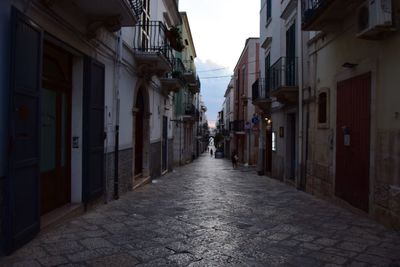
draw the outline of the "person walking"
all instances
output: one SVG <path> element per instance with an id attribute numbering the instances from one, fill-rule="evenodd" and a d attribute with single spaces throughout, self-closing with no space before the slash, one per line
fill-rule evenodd
<path id="1" fill-rule="evenodd" d="M 231 158 L 233 169 L 236 169 L 237 168 L 238 156 L 235 150 L 234 150 L 231 155 Z"/>

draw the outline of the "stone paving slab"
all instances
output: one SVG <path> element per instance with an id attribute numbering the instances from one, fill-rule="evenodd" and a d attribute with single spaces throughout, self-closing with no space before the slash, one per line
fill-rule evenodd
<path id="1" fill-rule="evenodd" d="M 146 186 L 122 196 L 120 200 L 103 205 L 77 218 L 72 219 L 41 234 L 31 242 L 10 256 L 0 260 L 0 266 L 194 266 L 392 266 L 400 266 L 400 233 L 387 229 L 371 220 L 357 215 L 274 180 L 263 176 L 257 176 L 254 169 L 242 167 L 236 170 L 232 169 L 229 161 L 202 156 L 192 164 L 179 168 Z"/>

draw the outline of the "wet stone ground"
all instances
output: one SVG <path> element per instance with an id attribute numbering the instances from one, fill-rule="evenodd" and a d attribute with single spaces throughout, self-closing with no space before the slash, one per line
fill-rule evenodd
<path id="1" fill-rule="evenodd" d="M 119 200 L 100 206 L 96 209 L 42 233 L 34 240 L 11 256 L 0 261 L 0 265 L 11 266 L 144 266 L 329 266 L 400 266 L 400 232 L 391 231 L 372 221 L 298 191 L 291 187 L 269 178 L 256 175 L 254 169 L 241 168 L 233 171 L 228 161 L 202 156 L 192 164 L 184 166 L 146 186 L 125 195 Z"/>

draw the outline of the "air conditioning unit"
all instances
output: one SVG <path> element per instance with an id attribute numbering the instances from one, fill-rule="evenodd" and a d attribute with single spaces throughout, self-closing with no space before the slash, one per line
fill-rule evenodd
<path id="1" fill-rule="evenodd" d="M 358 28 L 357 37 L 363 39 L 379 39 L 383 37 L 387 32 L 394 31 L 392 7 L 392 0 L 367 0 L 358 8 L 357 12 Z"/>

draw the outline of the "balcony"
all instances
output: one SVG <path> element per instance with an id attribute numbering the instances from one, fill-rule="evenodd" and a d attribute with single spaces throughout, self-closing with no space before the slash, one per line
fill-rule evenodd
<path id="1" fill-rule="evenodd" d="M 229 137 L 230 135 L 230 131 L 227 129 L 222 129 L 222 135 L 225 137 Z"/>
<path id="2" fill-rule="evenodd" d="M 95 37 L 98 29 L 103 27 L 112 32 L 119 31 L 121 27 L 134 26 L 138 22 L 143 9 L 142 8 L 142 0 L 98 0 L 96 1 L 88 0 L 70 1 L 50 0 L 42 0 L 41 2 L 47 7 L 58 13 L 59 9 L 65 12 L 60 12 L 59 16 L 64 16 L 66 10 L 74 15 L 81 14 L 85 17 L 87 23 L 86 28 L 88 37 L 91 38 Z"/>
<path id="3" fill-rule="evenodd" d="M 243 134 L 245 133 L 244 124 L 244 120 L 237 120 L 230 122 L 229 128 L 231 132 L 235 132 L 237 134 Z"/>
<path id="4" fill-rule="evenodd" d="M 193 60 L 184 60 L 184 64 L 186 68 L 184 69 L 186 69 L 184 74 L 185 78 L 188 83 L 188 84 L 192 84 L 196 82 L 196 78 L 198 78 L 196 74 L 196 68 Z"/>
<path id="5" fill-rule="evenodd" d="M 162 85 L 162 89 L 163 93 L 167 94 L 171 92 L 177 92 L 185 85 L 185 81 L 183 76 L 184 70 L 184 66 L 181 60 L 179 59 L 173 59 L 173 68 L 172 72 L 168 73 L 164 77 L 160 79 Z"/>
<path id="6" fill-rule="evenodd" d="M 185 109 L 183 118 L 186 120 L 190 120 L 194 121 L 196 116 L 196 109 L 194 105 L 189 103 L 185 105 Z"/>
<path id="7" fill-rule="evenodd" d="M 276 63 L 272 65 L 269 71 L 270 81 L 269 80 L 270 92 L 270 96 L 276 97 L 278 101 L 284 104 L 292 104 L 297 102 L 298 96 L 298 61 L 296 57 L 281 57 Z"/>
<path id="8" fill-rule="evenodd" d="M 270 84 L 264 79 L 258 79 L 252 86 L 252 101 L 253 105 L 258 106 L 263 112 L 268 114 L 270 112 L 271 106 L 271 99 L 269 95 L 270 93 Z"/>
<path id="9" fill-rule="evenodd" d="M 165 34 L 167 29 L 163 23 L 159 21 L 149 21 L 151 22 L 137 24 L 134 28 L 134 42 L 133 46 L 135 59 L 138 67 L 139 73 L 144 76 L 150 77 L 154 75 L 161 77 L 173 70 L 173 52 L 168 40 L 167 39 Z"/>
<path id="10" fill-rule="evenodd" d="M 357 8 L 364 0 L 302 0 L 303 11 L 302 22 L 302 29 L 306 31 L 335 31 L 341 28 L 342 23 L 345 17 L 350 15 L 350 13 L 357 9 Z"/>
<path id="11" fill-rule="evenodd" d="M 201 84 L 200 81 L 199 77 L 197 75 L 196 81 L 192 83 L 188 83 L 188 87 L 189 89 L 193 94 L 200 93 Z"/>

